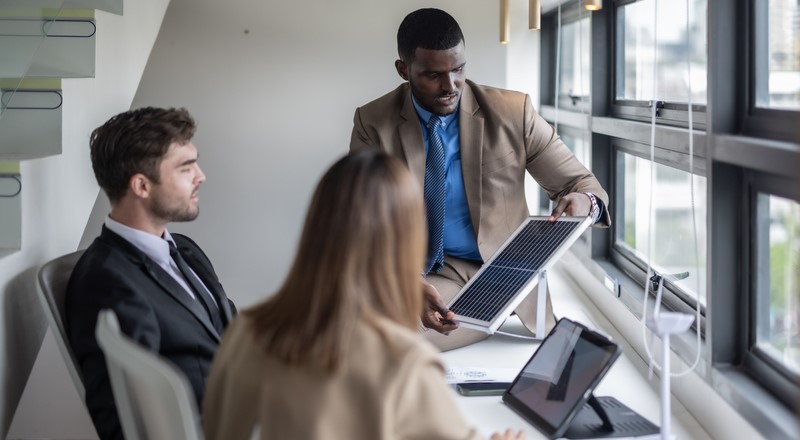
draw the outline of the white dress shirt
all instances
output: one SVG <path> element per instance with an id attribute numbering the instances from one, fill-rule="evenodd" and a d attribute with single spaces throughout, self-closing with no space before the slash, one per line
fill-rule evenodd
<path id="1" fill-rule="evenodd" d="M 125 225 L 118 222 L 107 216 L 105 221 L 105 225 L 108 229 L 117 234 L 132 244 L 138 249 L 143 252 L 171 276 L 187 293 L 191 298 L 197 300 L 194 290 L 190 286 L 172 258 L 170 254 L 170 243 L 176 245 L 169 232 L 165 229 L 163 238 L 154 235 Z M 218 307 L 217 301 L 191 267 L 192 273 L 204 288 L 214 304 Z"/>

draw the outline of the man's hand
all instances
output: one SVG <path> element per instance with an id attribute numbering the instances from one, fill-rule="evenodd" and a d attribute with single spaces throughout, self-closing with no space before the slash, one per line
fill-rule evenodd
<path id="1" fill-rule="evenodd" d="M 552 212 L 548 220 L 552 222 L 556 220 L 563 215 L 572 216 L 588 216 L 590 213 L 592 208 L 591 201 L 587 195 L 583 193 L 570 193 L 561 198 L 559 202 Z"/>
<path id="2" fill-rule="evenodd" d="M 424 326 L 443 334 L 447 334 L 454 329 L 458 328 L 458 324 L 453 321 L 455 314 L 447 309 L 439 293 L 434 286 L 423 279 L 423 293 L 425 302 L 421 319 Z"/>

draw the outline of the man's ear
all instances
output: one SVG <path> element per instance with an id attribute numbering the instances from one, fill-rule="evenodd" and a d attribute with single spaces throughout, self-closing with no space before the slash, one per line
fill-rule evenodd
<path id="1" fill-rule="evenodd" d="M 408 81 L 409 79 L 408 70 L 407 66 L 405 62 L 399 59 L 395 61 L 395 67 L 398 74 L 402 79 Z"/>
<path id="2" fill-rule="evenodd" d="M 134 195 L 138 198 L 148 198 L 150 192 L 152 188 L 152 182 L 144 174 L 140 173 L 136 173 L 130 178 L 129 183 L 129 189 L 133 195 Z"/>

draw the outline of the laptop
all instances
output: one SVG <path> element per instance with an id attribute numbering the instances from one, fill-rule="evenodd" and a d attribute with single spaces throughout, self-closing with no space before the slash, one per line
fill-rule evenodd
<path id="1" fill-rule="evenodd" d="M 593 391 L 621 353 L 621 348 L 605 336 L 591 330 L 579 323 L 562 317 L 548 335 L 514 380 L 502 397 L 503 402 L 528 421 L 550 439 L 562 437 L 578 439 L 653 436 L 659 433 L 658 427 L 612 397 L 593 397 Z"/>

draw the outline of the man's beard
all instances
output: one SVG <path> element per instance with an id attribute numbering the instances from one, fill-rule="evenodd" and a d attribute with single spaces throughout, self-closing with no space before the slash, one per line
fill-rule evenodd
<path id="1" fill-rule="evenodd" d="M 199 214 L 199 205 L 193 211 L 190 205 L 176 207 L 170 206 L 159 199 L 154 199 L 151 204 L 150 209 L 154 216 L 170 222 L 186 222 L 195 220 Z"/>

